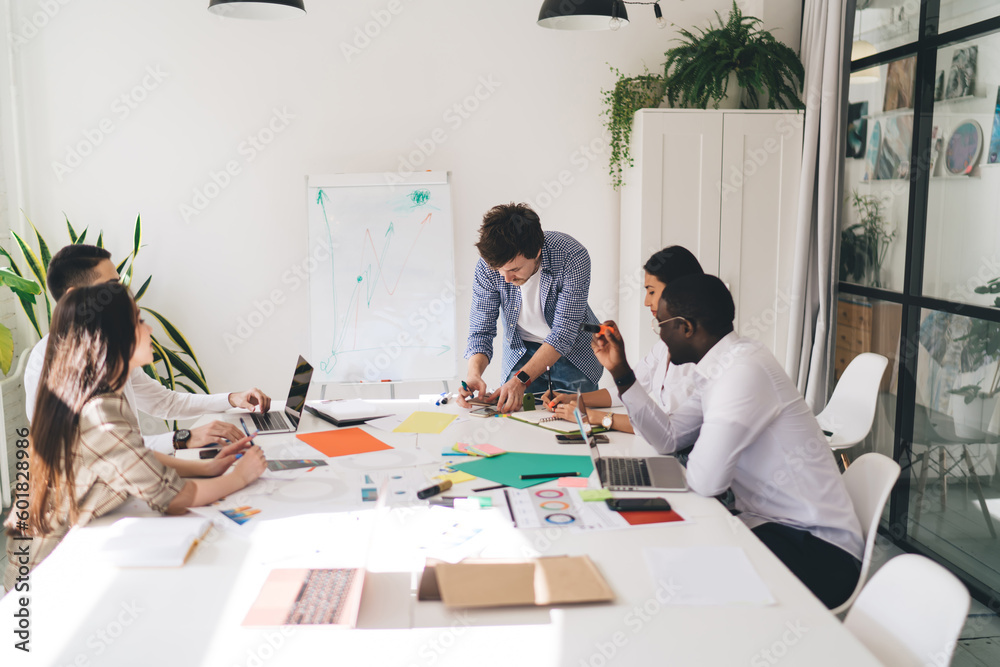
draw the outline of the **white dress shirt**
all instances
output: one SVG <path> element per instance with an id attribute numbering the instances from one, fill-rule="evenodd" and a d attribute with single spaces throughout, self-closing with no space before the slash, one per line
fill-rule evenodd
<path id="1" fill-rule="evenodd" d="M 140 411 L 154 417 L 164 419 L 183 419 L 196 418 L 206 413 L 225 411 L 232 407 L 228 399 L 228 393 L 216 394 L 195 394 L 171 391 L 145 373 L 141 368 L 136 368 L 130 375 L 123 388 L 123 395 L 134 413 Z M 33 419 L 34 406 L 48 338 L 47 334 L 33 348 L 25 369 L 24 382 L 26 397 L 25 409 L 29 422 Z M 173 452 L 173 431 L 164 434 L 150 435 L 143 434 L 144 443 L 147 448 L 167 454 Z"/>
<path id="2" fill-rule="evenodd" d="M 672 412 L 690 396 L 694 389 L 695 364 L 675 365 L 671 366 L 669 359 L 669 351 L 665 343 L 658 340 L 641 362 L 634 367 L 635 379 L 657 403 L 668 413 Z M 645 437 L 645 432 L 637 427 L 637 432 Z M 655 431 L 650 435 L 656 435 Z"/>
<path id="3" fill-rule="evenodd" d="M 741 519 L 751 528 L 770 521 L 807 531 L 861 559 L 864 546 L 860 526 L 830 448 L 811 410 L 771 353 L 761 343 L 730 333 L 718 342 L 695 366 L 694 389 L 690 397 L 669 415 L 663 412 L 641 386 L 634 385 L 621 396 L 633 422 L 645 424 L 644 436 L 660 453 L 668 454 L 694 444 L 687 466 L 687 481 L 692 490 L 704 496 L 715 496 L 732 487 Z"/>

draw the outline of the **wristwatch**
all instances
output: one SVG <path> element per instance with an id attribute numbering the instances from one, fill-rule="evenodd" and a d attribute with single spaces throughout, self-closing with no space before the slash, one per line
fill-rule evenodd
<path id="1" fill-rule="evenodd" d="M 609 412 L 606 413 L 601 422 L 601 425 L 607 430 L 612 430 L 613 422 L 613 413 Z"/>
<path id="2" fill-rule="evenodd" d="M 173 445 L 174 449 L 185 449 L 188 447 L 188 443 L 191 437 L 191 431 L 186 429 L 180 429 L 174 432 L 173 441 Z"/>
<path id="3" fill-rule="evenodd" d="M 514 376 L 525 386 L 529 385 L 531 381 L 531 377 L 523 369 Z"/>

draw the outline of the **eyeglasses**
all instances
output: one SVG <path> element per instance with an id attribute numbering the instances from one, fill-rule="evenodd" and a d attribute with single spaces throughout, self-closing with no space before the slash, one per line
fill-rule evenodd
<path id="1" fill-rule="evenodd" d="M 662 325 L 674 320 L 679 319 L 687 319 L 680 316 L 676 316 L 666 320 L 660 321 L 655 318 L 656 317 L 652 318 L 652 326 L 653 332 L 659 336 Z"/>

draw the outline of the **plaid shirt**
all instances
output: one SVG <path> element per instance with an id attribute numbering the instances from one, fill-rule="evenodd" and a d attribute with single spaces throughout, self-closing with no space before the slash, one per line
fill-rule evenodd
<path id="1" fill-rule="evenodd" d="M 596 384 L 604 371 L 591 349 L 591 334 L 579 330 L 581 322 L 597 323 L 597 319 L 587 303 L 590 281 L 591 262 L 587 250 L 577 241 L 565 233 L 545 231 L 540 272 L 540 292 L 544 317 L 552 330 L 545 340 L 569 362 Z M 502 374 L 505 379 L 527 350 L 517 330 L 521 301 L 521 290 L 518 286 L 506 283 L 500 273 L 480 259 L 475 270 L 468 342 L 465 354 L 466 360 L 476 354 L 484 354 L 492 361 L 492 342 L 496 336 L 498 316 L 502 313 L 504 324 L 504 348 L 502 362 Z"/>
<path id="2" fill-rule="evenodd" d="M 121 395 L 106 394 L 91 399 L 81 411 L 78 438 L 74 452 L 75 491 L 79 512 L 75 526 L 82 526 L 120 506 L 131 496 L 140 498 L 156 511 L 165 512 L 169 504 L 185 484 L 174 469 L 163 466 L 144 445 L 135 414 Z M 44 536 L 23 540 L 7 535 L 7 550 L 8 563 L 3 581 L 5 590 L 11 590 L 18 570 L 17 558 L 21 549 L 27 548 L 28 566 L 31 570 L 49 555 L 73 526 L 69 521 L 69 499 L 52 516 L 52 531 Z M 8 528 L 15 528 L 15 511 L 4 524 Z"/>

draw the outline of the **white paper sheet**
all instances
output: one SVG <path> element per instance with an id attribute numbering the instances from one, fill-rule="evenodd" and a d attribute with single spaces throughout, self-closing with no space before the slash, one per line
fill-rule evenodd
<path id="1" fill-rule="evenodd" d="M 691 547 L 687 548 L 644 548 L 645 558 L 654 582 L 668 588 L 668 599 L 664 604 L 699 606 L 755 606 L 775 604 L 775 600 L 741 547 Z"/>

